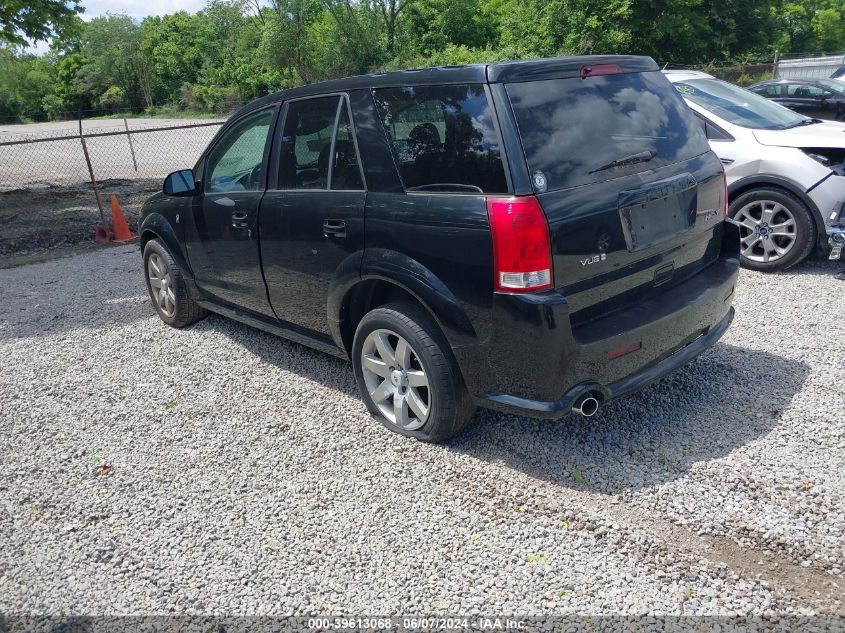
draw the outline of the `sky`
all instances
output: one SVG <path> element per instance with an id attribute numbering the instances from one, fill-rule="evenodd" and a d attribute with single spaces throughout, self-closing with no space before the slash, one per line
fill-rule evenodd
<path id="1" fill-rule="evenodd" d="M 125 14 L 139 19 L 150 15 L 162 15 L 183 10 L 190 12 L 196 12 L 205 5 L 205 0 L 83 0 L 82 4 L 85 8 L 85 13 L 81 16 L 86 20 L 106 13 Z"/>
<path id="2" fill-rule="evenodd" d="M 206 0 L 83 0 L 81 4 L 85 7 L 85 12 L 80 16 L 84 20 L 89 20 L 107 13 L 118 14 L 125 14 L 138 19 L 151 15 L 163 15 L 183 10 L 193 13 L 201 9 L 206 4 Z M 28 50 L 38 54 L 46 53 L 49 48 L 49 42 L 39 42 Z"/>

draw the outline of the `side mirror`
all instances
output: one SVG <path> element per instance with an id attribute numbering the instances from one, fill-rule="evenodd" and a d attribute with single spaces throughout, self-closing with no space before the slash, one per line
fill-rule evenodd
<path id="1" fill-rule="evenodd" d="M 196 184 L 192 170 L 187 169 L 173 172 L 166 177 L 163 186 L 163 190 L 164 194 L 171 196 L 183 197 L 192 196 L 197 192 Z"/>

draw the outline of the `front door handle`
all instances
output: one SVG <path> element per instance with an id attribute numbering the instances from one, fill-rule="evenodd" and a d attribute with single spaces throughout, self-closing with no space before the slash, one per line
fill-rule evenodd
<path id="1" fill-rule="evenodd" d="M 231 217 L 232 221 L 232 227 L 240 229 L 244 229 L 248 228 L 247 214 L 243 212 L 234 212 Z"/>
<path id="2" fill-rule="evenodd" d="M 346 237 L 346 225 L 345 221 L 336 219 L 328 219 L 323 222 L 323 231 L 324 237 L 330 238 L 343 239 Z"/>

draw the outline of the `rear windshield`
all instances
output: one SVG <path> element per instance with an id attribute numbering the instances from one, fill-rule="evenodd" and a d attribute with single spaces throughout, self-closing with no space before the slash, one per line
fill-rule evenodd
<path id="1" fill-rule="evenodd" d="M 500 193 L 508 191 L 494 118 L 484 87 L 479 85 L 450 85 L 377 89 L 374 95 L 385 129 L 393 146 L 396 159 L 405 188 L 410 191 L 469 193 Z"/>
<path id="2" fill-rule="evenodd" d="M 508 84 L 506 88 L 512 105 L 535 188 L 554 190 L 602 181 L 686 160 L 706 152 L 709 148 L 701 127 L 666 78 L 657 71 L 592 77 L 587 79 L 571 78 Z M 609 168 L 614 160 L 623 163 Z"/>

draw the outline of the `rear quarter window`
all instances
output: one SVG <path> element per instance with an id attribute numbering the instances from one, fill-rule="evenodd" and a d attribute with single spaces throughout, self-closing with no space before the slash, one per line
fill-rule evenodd
<path id="1" fill-rule="evenodd" d="M 548 191 L 598 182 L 690 159 L 709 150 L 706 137 L 687 106 L 665 78 L 658 71 L 591 77 L 586 79 L 570 78 L 507 84 L 506 88 L 518 126 L 527 162 L 535 183 L 543 181 L 537 174 L 543 175 Z M 651 161 L 599 170 L 612 161 L 649 151 L 655 152 Z"/>
<path id="2" fill-rule="evenodd" d="M 405 189 L 411 191 L 485 193 L 502 193 L 508 190 L 493 112 L 483 85 L 450 85 L 375 89 L 374 97 L 384 128 L 393 147 L 394 154 Z"/>

